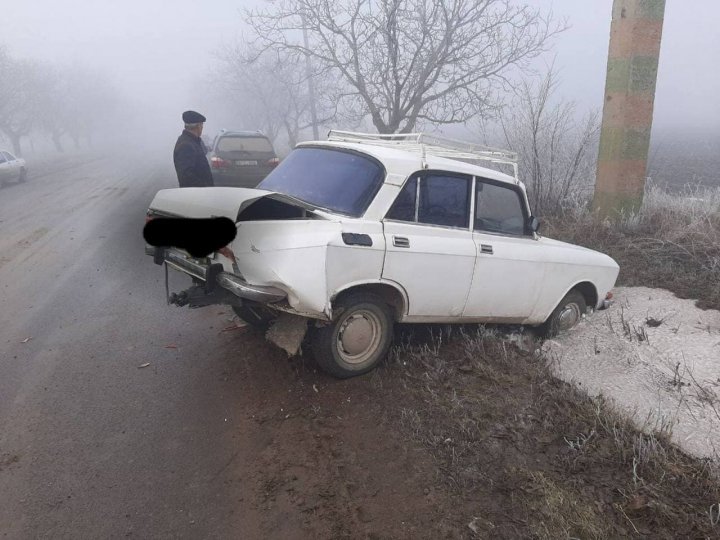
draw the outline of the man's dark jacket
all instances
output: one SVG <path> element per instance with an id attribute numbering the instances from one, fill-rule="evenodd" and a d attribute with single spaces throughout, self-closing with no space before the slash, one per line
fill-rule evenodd
<path id="1" fill-rule="evenodd" d="M 206 187 L 213 186 L 213 181 L 211 169 L 205 155 L 206 153 L 206 148 L 201 138 L 186 130 L 184 130 L 177 140 L 174 150 L 174 163 L 180 187 Z"/>

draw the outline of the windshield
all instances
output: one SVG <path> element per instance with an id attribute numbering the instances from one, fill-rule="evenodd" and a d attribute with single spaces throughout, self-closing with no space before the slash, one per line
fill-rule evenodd
<path id="1" fill-rule="evenodd" d="M 285 194 L 301 200 L 312 205 L 350 216 L 359 217 L 364 213 L 384 180 L 384 169 L 377 161 L 369 157 L 355 152 L 323 148 L 306 148 L 297 149 L 290 153 L 270 175 L 265 178 L 257 188 Z"/>

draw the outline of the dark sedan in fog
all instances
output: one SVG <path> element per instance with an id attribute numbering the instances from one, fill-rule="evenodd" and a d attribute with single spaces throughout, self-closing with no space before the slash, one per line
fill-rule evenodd
<path id="1" fill-rule="evenodd" d="M 259 131 L 238 131 L 222 130 L 214 140 L 208 156 L 210 161 L 215 186 L 250 187 L 256 187 L 280 162 L 269 139 Z"/>

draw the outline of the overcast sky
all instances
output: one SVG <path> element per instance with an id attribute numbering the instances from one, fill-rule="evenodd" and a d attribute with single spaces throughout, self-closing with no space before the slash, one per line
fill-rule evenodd
<path id="1" fill-rule="evenodd" d="M 195 107 L 191 98 L 199 80 L 207 73 L 213 63 L 213 53 L 220 45 L 237 39 L 244 29 L 240 12 L 243 7 L 259 5 L 262 1 L 200 0 L 0 0 L 0 43 L 17 56 L 100 67 L 109 73 L 113 81 L 136 102 L 155 108 L 160 116 L 174 122 L 182 109 Z M 720 129 L 720 71 L 716 68 L 720 53 L 720 0 L 667 0 L 665 23 L 655 113 L 656 127 Z M 543 61 L 550 63 L 554 57 L 562 79 L 561 91 L 564 97 L 578 101 L 584 107 L 601 107 L 604 83 L 612 0 L 526 0 L 533 5 L 552 9 L 557 18 L 566 18 L 572 27 L 557 38 L 554 52 Z"/>

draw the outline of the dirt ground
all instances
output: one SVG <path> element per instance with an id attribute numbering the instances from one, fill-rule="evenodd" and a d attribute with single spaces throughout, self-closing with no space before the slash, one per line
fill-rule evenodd
<path id="1" fill-rule="evenodd" d="M 446 486 L 437 481 L 433 460 L 423 448 L 410 445 L 397 427 L 398 407 L 383 391 L 383 372 L 348 381 L 337 381 L 318 373 L 313 361 L 300 359 L 287 360 L 282 352 L 269 349 L 272 354 L 264 360 L 263 377 L 251 376 L 254 381 L 262 380 L 251 390 L 257 404 L 249 418 L 260 434 L 254 466 L 241 474 L 253 479 L 253 489 L 243 501 L 252 505 L 264 516 L 257 532 L 259 538 L 423 538 L 458 537 L 459 531 L 453 519 Z M 261 334 L 247 327 L 232 333 L 227 339 L 228 350 L 243 354 L 253 342 L 265 345 Z M 226 375 L 229 381 L 248 378 L 248 370 L 255 372 L 258 368 L 245 363 L 236 364 Z"/>

